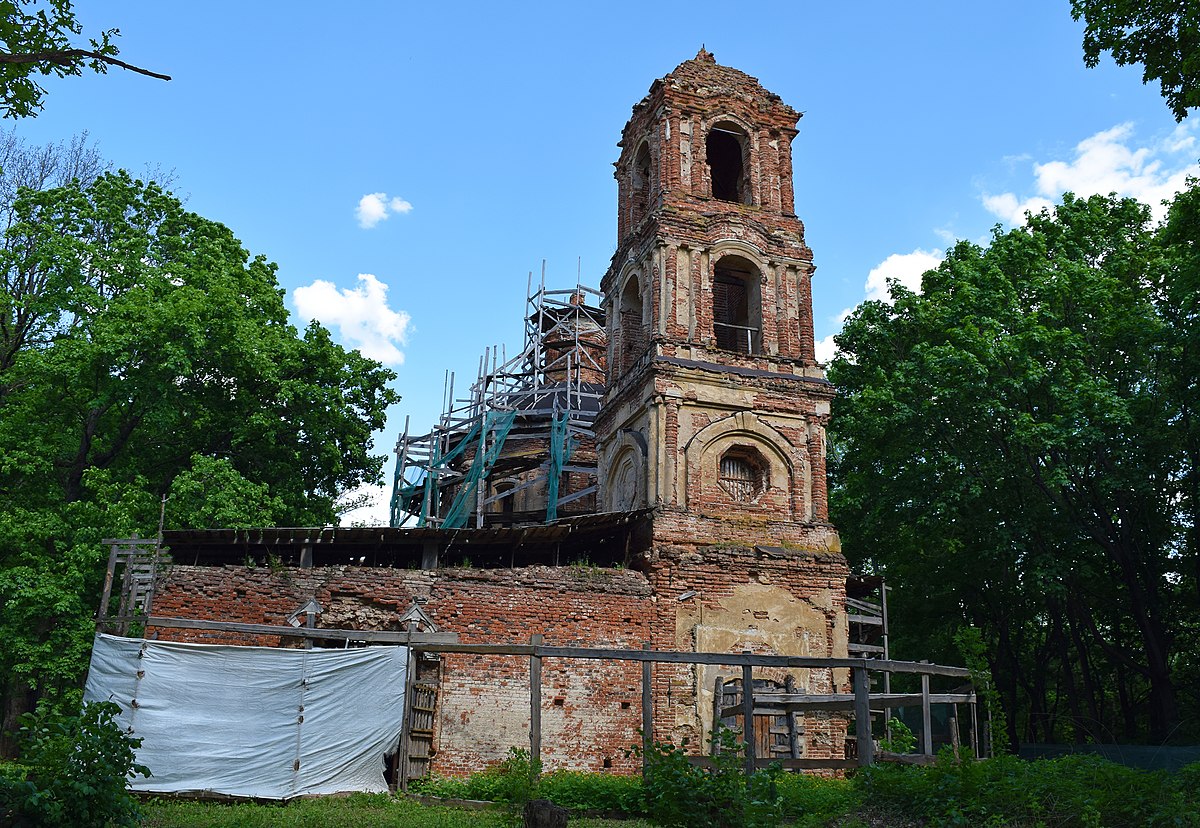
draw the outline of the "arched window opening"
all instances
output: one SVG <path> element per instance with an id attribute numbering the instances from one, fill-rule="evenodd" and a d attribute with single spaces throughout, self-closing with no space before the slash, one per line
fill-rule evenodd
<path id="1" fill-rule="evenodd" d="M 727 257 L 719 262 L 714 270 L 713 289 L 713 335 L 718 348 L 748 354 L 760 352 L 761 338 L 761 303 L 757 271 L 751 263 L 737 257 Z"/>
<path id="2" fill-rule="evenodd" d="M 637 277 L 633 276 L 626 283 L 620 297 L 619 308 L 619 324 L 618 335 L 614 344 L 615 350 L 616 362 L 622 372 L 629 370 L 646 349 L 647 338 L 642 319 L 642 300 Z"/>
<path id="3" fill-rule="evenodd" d="M 632 219 L 631 223 L 634 227 L 647 215 L 650 206 L 651 164 L 650 152 L 647 144 L 643 142 L 639 148 L 634 161 L 632 177 Z"/>
<path id="4" fill-rule="evenodd" d="M 719 483 L 722 489 L 734 500 L 741 503 L 752 503 L 766 490 L 767 480 L 766 465 L 759 453 L 752 448 L 740 446 L 728 450 L 720 459 Z"/>
<path id="5" fill-rule="evenodd" d="M 750 203 L 745 171 L 746 165 L 746 145 L 747 138 L 744 132 L 734 124 L 727 122 L 720 122 L 711 128 L 706 139 L 706 153 L 710 174 L 712 196 L 717 199 L 736 203 Z"/>

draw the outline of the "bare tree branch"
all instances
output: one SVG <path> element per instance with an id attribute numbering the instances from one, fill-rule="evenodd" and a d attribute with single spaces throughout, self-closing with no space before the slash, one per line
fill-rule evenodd
<path id="1" fill-rule="evenodd" d="M 73 66 L 88 58 L 148 76 L 168 81 L 172 80 L 170 76 L 149 70 L 127 63 L 109 55 L 96 51 L 80 49 L 69 49 L 20 54 L 16 54 L 0 52 L 0 64 L 16 64 L 49 63 L 61 66 Z"/>

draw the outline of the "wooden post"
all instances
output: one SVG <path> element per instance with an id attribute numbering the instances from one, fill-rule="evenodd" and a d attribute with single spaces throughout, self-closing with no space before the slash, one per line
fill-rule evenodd
<path id="1" fill-rule="evenodd" d="M 642 767 L 644 776 L 648 763 L 648 759 L 653 743 L 653 703 L 652 680 L 652 661 L 642 661 L 642 744 L 643 748 Z M 647 651 L 651 649 L 651 642 L 644 642 L 642 649 Z"/>
<path id="2" fill-rule="evenodd" d="M 110 552 L 97 619 L 100 623 L 100 632 L 107 632 L 106 620 L 108 616 L 109 605 L 118 553 L 117 543 L 113 540 L 110 544 Z"/>
<path id="3" fill-rule="evenodd" d="M 983 736 L 983 751 L 985 757 L 990 758 L 994 755 L 993 730 L 994 725 L 991 702 L 985 697 L 986 719 L 986 726 Z"/>
<path id="4" fill-rule="evenodd" d="M 410 771 L 411 732 L 414 713 L 413 709 L 415 676 L 417 669 L 418 658 L 414 656 L 413 651 L 409 648 L 408 653 L 405 681 L 403 724 L 399 749 L 399 761 L 395 765 L 397 774 L 396 787 L 403 792 L 407 792 L 407 785 Z"/>
<path id="5" fill-rule="evenodd" d="M 531 763 L 536 769 L 540 764 L 541 742 L 541 658 L 536 652 L 530 656 L 530 700 L 531 708 L 530 731 L 530 753 Z M 544 640 L 543 635 L 539 634 L 532 634 L 529 642 L 535 648 L 541 646 Z"/>
<path id="6" fill-rule="evenodd" d="M 715 755 L 719 752 L 719 744 L 715 738 L 723 725 L 722 716 L 722 711 L 724 704 L 724 679 L 718 676 L 715 681 L 713 700 L 713 710 L 710 745 L 710 755 Z"/>
<path id="7" fill-rule="evenodd" d="M 927 756 L 933 756 L 932 739 L 932 725 L 930 699 L 930 675 L 924 672 L 921 677 L 922 713 L 922 753 Z"/>
<path id="8" fill-rule="evenodd" d="M 980 754 L 978 720 L 977 704 L 972 700 L 969 704 L 970 728 L 970 741 L 972 754 L 973 758 L 981 758 Z"/>
<path id="9" fill-rule="evenodd" d="M 745 749 L 745 771 L 748 776 L 754 772 L 756 761 L 756 740 L 753 711 L 754 703 L 752 668 L 751 664 L 744 664 L 742 670 L 742 688 L 743 738 Z M 746 650 L 745 655 L 751 655 L 751 651 Z"/>
<path id="10" fill-rule="evenodd" d="M 860 766 L 870 766 L 874 764 L 874 743 L 871 730 L 870 697 L 870 681 L 866 665 L 852 668 L 853 672 L 853 680 L 857 759 Z"/>
<path id="11" fill-rule="evenodd" d="M 305 613 L 306 619 L 305 626 L 307 630 L 315 630 L 315 613 L 311 607 Z M 304 642 L 304 647 L 307 651 L 313 649 L 313 638 L 309 637 L 305 637 Z"/>
<path id="12" fill-rule="evenodd" d="M 789 750 L 791 758 L 796 759 L 800 758 L 799 728 L 797 716 L 795 709 L 789 707 L 786 714 L 786 719 L 788 728 Z M 785 692 L 790 693 L 796 693 L 796 686 L 794 676 L 788 674 L 785 679 Z"/>
<path id="13" fill-rule="evenodd" d="M 950 715 L 948 721 L 950 739 L 952 748 L 956 761 L 960 761 L 960 738 L 958 718 L 958 706 L 956 703 L 950 706 Z"/>

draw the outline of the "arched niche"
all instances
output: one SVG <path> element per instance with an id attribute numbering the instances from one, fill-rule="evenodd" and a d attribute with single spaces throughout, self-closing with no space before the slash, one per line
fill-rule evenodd
<path id="1" fill-rule="evenodd" d="M 740 412 L 708 424 L 689 440 L 684 451 L 685 458 L 684 505 L 689 511 L 700 512 L 709 507 L 717 511 L 730 510 L 763 511 L 787 519 L 807 521 L 811 519 L 810 473 L 805 446 L 795 446 L 777 430 L 750 412 Z"/>
<path id="2" fill-rule="evenodd" d="M 604 511 L 632 511 L 646 506 L 646 479 L 647 465 L 645 440 L 641 434 L 623 430 L 616 441 L 605 453 L 605 460 L 602 467 L 601 492 Z"/>
<path id="3" fill-rule="evenodd" d="M 611 334 L 613 355 L 612 364 L 615 368 L 614 379 L 631 369 L 645 351 L 649 341 L 647 325 L 645 321 L 645 300 L 641 274 L 638 270 L 633 270 L 623 276 L 613 304 L 615 311 Z"/>
<path id="4" fill-rule="evenodd" d="M 649 212 L 651 204 L 652 182 L 652 163 L 650 150 L 648 142 L 642 141 L 634 156 L 630 174 L 631 222 L 631 229 L 636 228 Z"/>

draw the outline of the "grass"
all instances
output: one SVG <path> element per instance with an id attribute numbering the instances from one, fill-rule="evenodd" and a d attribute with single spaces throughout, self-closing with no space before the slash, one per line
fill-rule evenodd
<path id="1" fill-rule="evenodd" d="M 504 809 L 478 811 L 439 806 L 425 806 L 411 800 L 380 794 L 301 800 L 280 804 L 237 803 L 225 804 L 156 799 L 143 802 L 144 828 L 508 828 L 520 822 Z M 571 817 L 571 828 L 650 828 L 650 824 L 641 820 L 608 820 Z"/>
<path id="2" fill-rule="evenodd" d="M 996 828 L 1200 828 L 1200 762 L 1173 773 L 1131 770 L 1096 757 L 1082 756 L 1027 762 L 1012 756 L 960 764 L 946 752 L 930 767 L 887 765 L 862 770 L 851 779 L 830 779 L 805 775 L 781 775 L 771 789 L 776 798 L 775 818 L 753 824 L 787 825 L 796 828 L 889 828 L 982 826 Z M 521 823 L 514 809 L 502 805 L 483 811 L 424 805 L 409 799 L 382 795 L 355 795 L 347 797 L 295 801 L 289 804 L 219 804 L 164 800 L 144 802 L 145 828 L 291 828 L 510 828 Z M 638 779 L 561 771 L 544 776 L 535 794 L 575 809 L 597 806 L 639 808 Z M 429 780 L 427 793 L 449 796 L 502 795 L 513 792 L 502 785 L 509 777 L 490 769 L 467 780 Z M 571 828 L 651 828 L 649 821 L 592 819 L 571 815 Z M 694 824 L 696 790 L 679 790 L 675 811 L 685 816 L 671 824 Z"/>

